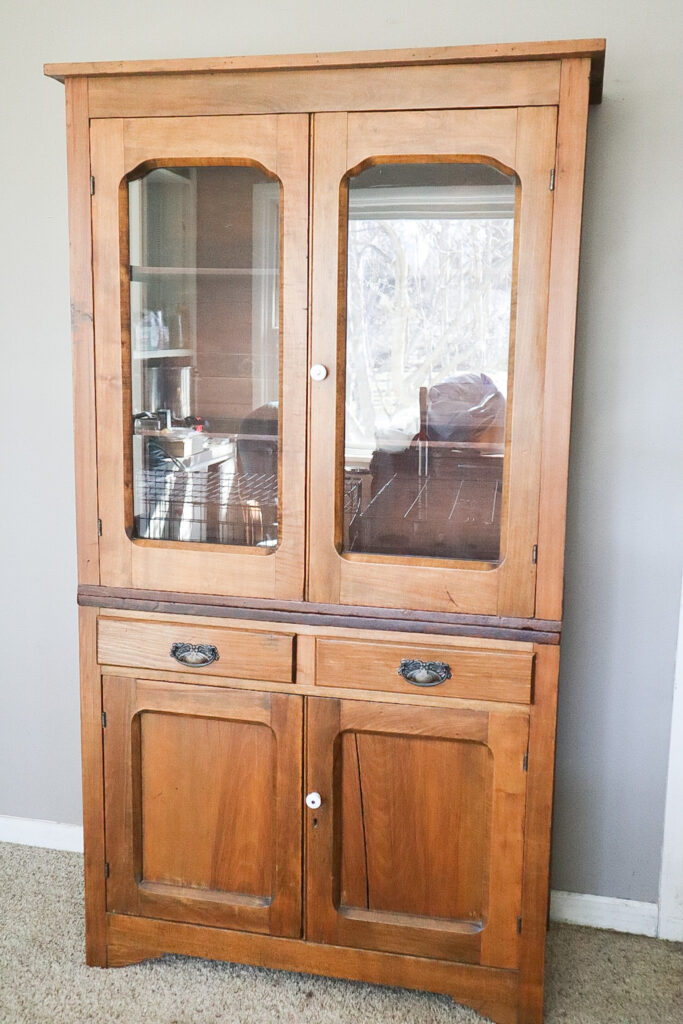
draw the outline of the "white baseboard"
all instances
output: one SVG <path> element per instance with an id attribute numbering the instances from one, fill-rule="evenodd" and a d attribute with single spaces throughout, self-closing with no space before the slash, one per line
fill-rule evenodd
<path id="1" fill-rule="evenodd" d="M 679 940 L 683 939 L 683 920 L 675 918 L 661 920 L 658 927 L 658 908 L 656 904 L 587 894 L 553 891 L 551 895 L 550 917 L 555 921 L 626 932 Z M 75 852 L 83 852 L 83 827 L 55 822 L 0 815 L 0 842 L 5 842 Z"/>
<path id="2" fill-rule="evenodd" d="M 550 916 L 555 921 L 656 937 L 658 933 L 658 904 L 595 895 L 557 891 L 553 891 L 551 895 Z"/>
<path id="3" fill-rule="evenodd" d="M 80 826 L 49 821 L 0 815 L 0 842 L 4 842 L 75 852 L 83 852 L 83 828 Z"/>

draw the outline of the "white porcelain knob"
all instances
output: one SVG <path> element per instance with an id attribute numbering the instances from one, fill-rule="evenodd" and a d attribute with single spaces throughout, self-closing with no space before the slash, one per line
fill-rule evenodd
<path id="1" fill-rule="evenodd" d="M 314 791 L 307 794 L 305 798 L 305 802 L 308 808 L 315 810 L 321 806 L 322 800 L 320 794 Z"/>
<path id="2" fill-rule="evenodd" d="M 317 382 L 323 381 L 328 375 L 328 368 L 322 364 L 314 364 L 310 370 L 310 375 L 311 379 Z"/>

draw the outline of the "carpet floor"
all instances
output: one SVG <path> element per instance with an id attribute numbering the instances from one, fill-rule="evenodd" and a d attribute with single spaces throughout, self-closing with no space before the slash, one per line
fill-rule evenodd
<path id="1" fill-rule="evenodd" d="M 80 855 L 0 843 L 0 1023 L 9 1024 L 279 1024 L 477 1024 L 484 1019 L 442 996 L 229 964 L 171 956 L 121 969 L 101 970 L 84 967 L 82 860 Z M 555 924 L 549 934 L 545 1024 L 680 1024 L 683 1019 L 683 945 L 648 938 Z"/>

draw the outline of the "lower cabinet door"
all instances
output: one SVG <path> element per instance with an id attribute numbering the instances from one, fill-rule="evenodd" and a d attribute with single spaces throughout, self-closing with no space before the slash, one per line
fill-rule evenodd
<path id="1" fill-rule="evenodd" d="M 306 938 L 320 942 L 506 967 L 518 966 L 518 931 L 520 922 L 526 782 L 525 761 L 528 738 L 528 714 L 522 710 L 460 710 L 311 697 L 307 717 L 307 885 Z"/>
<path id="2" fill-rule="evenodd" d="M 301 935 L 301 831 L 302 697 L 109 676 L 103 680 L 106 837 L 108 864 L 107 907 L 110 912 L 197 923 L 285 936 Z"/>

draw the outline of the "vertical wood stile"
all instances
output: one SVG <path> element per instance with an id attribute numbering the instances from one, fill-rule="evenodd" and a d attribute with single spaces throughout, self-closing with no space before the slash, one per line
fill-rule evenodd
<path id="1" fill-rule="evenodd" d="M 564 60 L 562 66 L 555 174 L 555 192 L 548 307 L 547 356 L 544 387 L 543 450 L 539 505 L 540 509 L 537 576 L 536 615 L 561 620 L 563 581 L 567 484 L 578 281 L 587 122 L 590 84 L 590 59 Z"/>
<path id="2" fill-rule="evenodd" d="M 73 363 L 76 514 L 79 583 L 100 583 L 98 521 L 96 420 L 95 415 L 95 372 L 90 179 L 91 174 L 88 99 L 88 78 L 73 78 L 66 82 L 67 155 L 69 216 L 72 354 Z"/>

